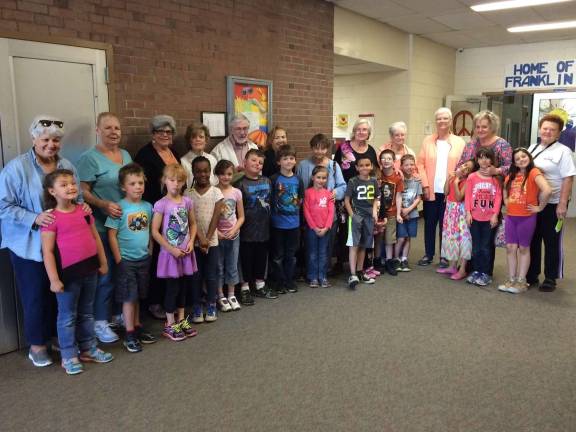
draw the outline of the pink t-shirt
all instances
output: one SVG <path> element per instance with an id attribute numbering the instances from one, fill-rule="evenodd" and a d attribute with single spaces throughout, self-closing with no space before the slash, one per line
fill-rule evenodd
<path id="1" fill-rule="evenodd" d="M 470 211 L 474 220 L 479 221 L 489 221 L 492 216 L 499 213 L 502 200 L 502 192 L 499 181 L 493 177 L 487 178 L 480 177 L 478 173 L 474 172 L 468 176 L 466 184 L 465 199 L 465 208 L 467 212 Z"/>
<path id="2" fill-rule="evenodd" d="M 47 227 L 42 227 L 42 232 L 54 232 L 56 235 L 56 244 L 60 257 L 61 268 L 64 269 L 88 259 L 97 256 L 97 250 L 96 241 L 92 233 L 90 225 L 94 224 L 94 218 L 83 210 L 81 205 L 77 205 L 73 212 L 67 213 L 56 210 L 52 211 L 55 217 L 55 221 Z"/>
<path id="3" fill-rule="evenodd" d="M 308 226 L 312 229 L 321 229 L 332 226 L 335 208 L 332 192 L 326 189 L 316 189 L 312 187 L 305 190 L 304 203 L 304 215 Z"/>
<path id="4" fill-rule="evenodd" d="M 242 193 L 239 189 L 232 187 L 222 192 L 224 197 L 224 202 L 222 210 L 218 224 L 218 231 L 225 233 L 229 231 L 233 228 L 237 221 L 237 204 L 242 201 Z"/>

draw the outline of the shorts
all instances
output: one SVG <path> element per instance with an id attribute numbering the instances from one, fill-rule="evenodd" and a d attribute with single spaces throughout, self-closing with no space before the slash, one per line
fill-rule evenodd
<path id="1" fill-rule="evenodd" d="M 150 275 L 149 269 L 150 267 L 151 257 L 147 257 L 141 260 L 133 261 L 123 259 L 116 266 L 116 275 L 115 300 L 119 303 L 133 303 L 141 299 L 147 298 Z"/>
<path id="2" fill-rule="evenodd" d="M 397 228 L 397 221 L 395 216 L 388 216 L 387 221 L 384 241 L 385 245 L 390 245 L 395 244 L 397 240 L 397 236 L 396 232 Z"/>
<path id="3" fill-rule="evenodd" d="M 506 244 L 516 244 L 522 247 L 530 247 L 531 241 L 536 227 L 537 213 L 529 216 L 514 216 L 506 215 L 505 220 L 504 234 Z"/>
<path id="4" fill-rule="evenodd" d="M 402 224 L 397 224 L 396 228 L 397 234 L 397 238 L 413 238 L 417 237 L 418 219 L 417 217 L 409 219 L 405 219 Z"/>
<path id="5" fill-rule="evenodd" d="M 346 244 L 348 246 L 364 248 L 372 248 L 374 239 L 373 235 L 374 227 L 374 219 L 370 216 L 363 216 L 356 214 L 348 217 L 348 236 Z"/>

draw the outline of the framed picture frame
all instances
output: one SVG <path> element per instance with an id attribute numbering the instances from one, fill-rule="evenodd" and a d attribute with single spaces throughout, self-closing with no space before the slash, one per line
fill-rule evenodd
<path id="1" fill-rule="evenodd" d="M 530 139 L 530 144 L 538 141 L 538 122 L 544 115 L 549 113 L 556 114 L 563 118 L 563 119 L 566 124 L 568 120 L 572 120 L 572 124 L 576 124 L 576 92 L 553 92 L 549 93 L 535 93 L 533 97 L 531 134 Z"/>
<path id="2" fill-rule="evenodd" d="M 209 128 L 211 138 L 222 138 L 226 137 L 226 112 L 219 112 L 201 111 L 201 122 Z"/>
<path id="3" fill-rule="evenodd" d="M 235 76 L 227 76 L 227 113 L 229 117 L 240 113 L 246 116 L 250 120 L 249 138 L 254 142 L 258 144 L 266 141 L 267 135 L 272 128 L 273 88 L 273 81 Z"/>

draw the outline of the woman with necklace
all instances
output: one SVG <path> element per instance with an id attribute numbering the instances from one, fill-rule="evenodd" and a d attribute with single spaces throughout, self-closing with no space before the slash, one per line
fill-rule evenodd
<path id="1" fill-rule="evenodd" d="M 376 153 L 373 147 L 369 145 L 368 141 L 370 140 L 372 133 L 372 127 L 369 120 L 361 118 L 356 121 L 353 127 L 352 134 L 350 140 L 346 140 L 338 149 L 335 154 L 334 160 L 340 165 L 344 179 L 346 183 L 353 177 L 357 175 L 355 164 L 356 159 L 361 155 L 367 155 L 372 162 L 373 167 L 378 167 L 378 161 Z"/>

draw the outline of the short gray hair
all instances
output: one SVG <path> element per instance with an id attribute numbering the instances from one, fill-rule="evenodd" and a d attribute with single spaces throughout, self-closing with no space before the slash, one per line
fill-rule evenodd
<path id="1" fill-rule="evenodd" d="M 232 128 L 236 122 L 245 121 L 250 125 L 250 121 L 244 114 L 240 113 L 237 113 L 232 116 L 231 117 L 228 123 L 229 128 Z"/>
<path id="2" fill-rule="evenodd" d="M 175 121 L 173 117 L 169 115 L 161 114 L 163 115 L 157 115 L 152 118 L 150 122 L 150 126 L 151 132 L 153 132 L 159 129 L 167 126 L 171 129 L 173 133 L 176 131 L 176 125 Z"/>
<path id="3" fill-rule="evenodd" d="M 437 116 L 441 114 L 448 114 L 451 120 L 453 117 L 452 112 L 449 108 L 445 107 L 440 107 L 442 108 L 437 109 L 434 114 L 434 116 L 435 120 Z"/>
<path id="4" fill-rule="evenodd" d="M 402 129 L 406 134 L 407 132 L 407 127 L 406 123 L 402 121 L 392 123 L 389 127 L 389 134 L 391 138 L 399 129 Z"/>
<path id="5" fill-rule="evenodd" d="M 369 135 L 367 140 L 371 140 L 370 139 L 372 135 L 372 125 L 370 121 L 366 118 L 360 118 L 354 123 L 352 131 L 351 138 L 352 139 L 354 139 L 355 135 L 357 129 L 360 125 L 365 124 L 368 126 L 369 131 Z"/>
<path id="6" fill-rule="evenodd" d="M 56 121 L 60 122 L 61 120 L 53 116 L 45 114 L 35 116 L 29 128 L 29 131 L 33 139 L 36 139 L 44 134 L 48 134 L 50 138 L 58 137 L 59 138 L 63 137 L 64 133 L 63 128 L 59 128 L 54 123 L 49 126 L 44 126 L 39 122 L 42 120 Z"/>

